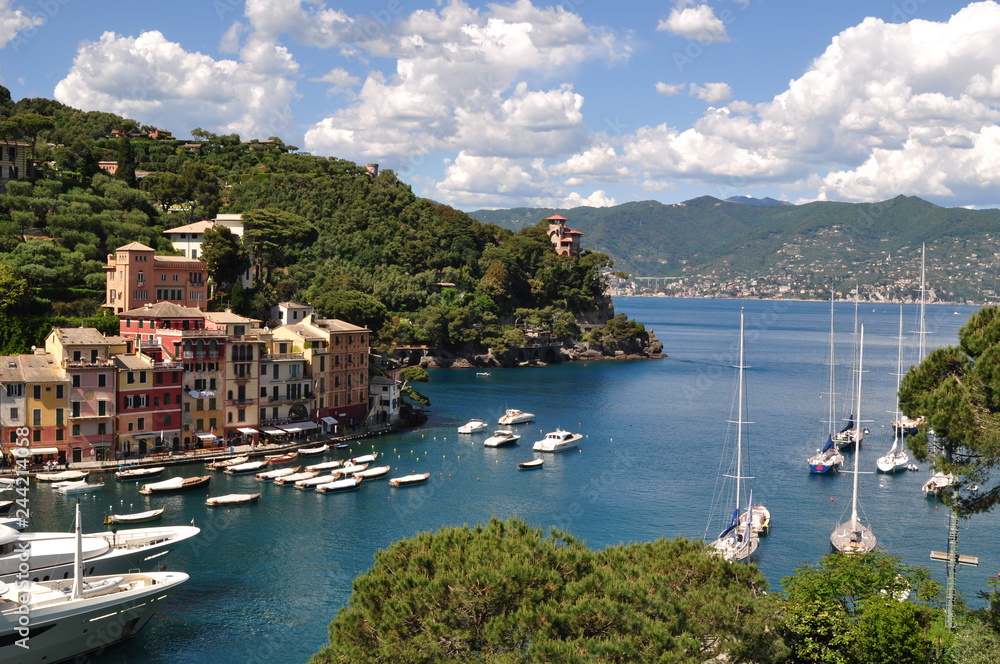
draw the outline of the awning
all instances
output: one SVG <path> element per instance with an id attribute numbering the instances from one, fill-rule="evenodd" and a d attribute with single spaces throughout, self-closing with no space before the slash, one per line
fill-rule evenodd
<path id="1" fill-rule="evenodd" d="M 200 439 L 205 440 L 213 440 L 217 437 L 213 434 L 209 433 L 199 433 L 195 435 Z"/>
<path id="2" fill-rule="evenodd" d="M 55 447 L 39 447 L 35 448 L 29 448 L 30 455 L 43 454 L 56 454 L 59 452 L 59 448 Z"/>
<path id="3" fill-rule="evenodd" d="M 310 421 L 303 421 L 288 424 L 286 425 L 280 425 L 280 428 L 289 433 L 294 433 L 319 428 L 319 425 Z"/>
<path id="4" fill-rule="evenodd" d="M 320 419 L 325 423 L 329 425 L 335 425 L 337 424 L 337 420 L 335 418 L 328 416 L 324 417 Z"/>
<path id="5" fill-rule="evenodd" d="M 259 432 L 256 429 L 248 427 L 241 427 L 237 429 L 241 433 L 253 435 Z"/>
<path id="6" fill-rule="evenodd" d="M 282 435 L 288 433 L 282 429 L 277 428 L 273 427 L 262 427 L 261 430 L 264 434 L 271 435 Z"/>

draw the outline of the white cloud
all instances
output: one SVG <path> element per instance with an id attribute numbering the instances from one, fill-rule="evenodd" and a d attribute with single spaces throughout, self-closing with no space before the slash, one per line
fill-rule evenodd
<path id="1" fill-rule="evenodd" d="M 732 93 L 731 87 L 725 83 L 718 82 L 716 83 L 709 83 L 703 86 L 699 86 L 695 84 L 691 84 L 690 89 L 690 95 L 711 104 L 720 104 L 728 102 L 731 99 Z"/>
<path id="2" fill-rule="evenodd" d="M 4 48 L 18 36 L 18 34 L 39 26 L 46 22 L 42 16 L 33 16 L 12 5 L 12 0 L 0 0 L 0 48 Z"/>
<path id="3" fill-rule="evenodd" d="M 681 93 L 688 87 L 683 84 L 669 84 L 661 82 L 657 82 L 654 87 L 658 93 L 667 96 L 673 96 Z"/>
<path id="4" fill-rule="evenodd" d="M 657 26 L 656 30 L 672 33 L 689 39 L 693 39 L 704 42 L 716 42 L 729 41 L 724 23 L 716 16 L 713 9 L 708 5 L 703 4 L 692 7 L 680 6 L 673 8 L 667 18 L 660 21 Z"/>
<path id="5" fill-rule="evenodd" d="M 315 82 L 324 82 L 329 84 L 336 90 L 354 87 L 360 83 L 360 79 L 341 68 L 334 68 L 322 76 L 310 79 Z"/>
<path id="6" fill-rule="evenodd" d="M 179 44 L 167 40 L 160 32 L 152 31 L 131 38 L 107 32 L 97 41 L 82 45 L 67 76 L 56 85 L 54 96 L 59 101 L 81 109 L 109 111 L 150 124 L 166 127 L 177 133 L 200 127 L 219 133 L 238 133 L 247 138 L 287 135 L 291 129 L 291 101 L 295 94 L 290 75 L 295 73 L 296 65 L 287 51 L 279 47 L 269 48 L 257 41 L 249 49 L 251 64 L 234 60 L 215 60 L 204 54 L 185 51 Z"/>

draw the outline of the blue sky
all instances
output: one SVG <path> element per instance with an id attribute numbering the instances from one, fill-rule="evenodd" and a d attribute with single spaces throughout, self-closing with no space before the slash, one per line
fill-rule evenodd
<path id="1" fill-rule="evenodd" d="M 277 136 L 307 152 L 392 168 L 421 195 L 468 211 L 485 207 L 611 205 L 650 198 L 671 204 L 702 195 L 772 197 L 797 203 L 817 200 L 872 201 L 913 194 L 944 206 L 997 207 L 1000 203 L 1000 6 L 995 2 L 737 0 L 618 3 L 598 0 L 475 2 L 419 0 L 311 1 L 285 0 L 176 0 L 170 3 L 63 0 L 0 0 L 0 81 L 15 97 L 48 97 L 81 109 L 114 112 L 186 137 L 195 127 L 248 139 Z"/>

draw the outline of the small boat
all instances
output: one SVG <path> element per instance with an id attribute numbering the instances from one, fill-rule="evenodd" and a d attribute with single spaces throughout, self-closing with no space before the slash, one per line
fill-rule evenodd
<path id="1" fill-rule="evenodd" d="M 272 480 L 299 472 L 301 466 L 296 467 L 289 467 L 262 472 L 255 475 L 256 480 L 268 481 Z"/>
<path id="2" fill-rule="evenodd" d="M 219 459 L 206 463 L 206 467 L 213 470 L 223 470 L 227 467 L 244 463 L 250 460 L 248 456 L 242 455 L 244 456 L 226 457 L 228 458 Z"/>
<path id="3" fill-rule="evenodd" d="M 902 371 L 903 311 L 900 304 L 899 319 L 899 339 L 897 355 L 896 415 L 897 419 L 892 421 L 894 434 L 892 446 L 887 453 L 876 460 L 877 471 L 884 473 L 894 473 L 904 470 L 909 463 L 909 457 L 905 449 L 905 439 L 907 428 L 899 425 L 902 415 L 900 409 L 899 392 L 903 375 Z"/>
<path id="4" fill-rule="evenodd" d="M 900 414 L 898 418 L 891 421 L 891 425 L 895 433 L 902 435 L 913 435 L 917 433 L 920 425 L 924 423 L 925 419 L 923 416 L 912 418 Z"/>
<path id="5" fill-rule="evenodd" d="M 39 482 L 54 482 L 77 481 L 85 479 L 88 475 L 90 471 L 72 470 L 44 473 L 36 473 L 35 480 Z"/>
<path id="6" fill-rule="evenodd" d="M 532 460 L 518 463 L 518 468 L 524 470 L 528 470 L 540 468 L 544 465 L 544 458 L 537 458 Z"/>
<path id="7" fill-rule="evenodd" d="M 274 479 L 274 484 L 283 486 L 288 485 L 294 485 L 297 481 L 314 477 L 320 473 L 313 471 L 304 471 L 280 477 Z"/>
<path id="8" fill-rule="evenodd" d="M 260 492 L 252 494 L 228 494 L 215 497 L 209 497 L 204 503 L 209 506 L 231 506 L 257 503 L 261 496 Z"/>
<path id="9" fill-rule="evenodd" d="M 162 465 L 155 467 L 139 467 L 116 471 L 114 474 L 117 480 L 122 481 L 143 479 L 156 476 L 162 473 L 166 469 Z"/>
<path id="10" fill-rule="evenodd" d="M 486 430 L 488 428 L 488 424 L 484 421 L 480 419 L 471 419 L 469 422 L 458 427 L 457 432 L 463 434 L 470 434 Z"/>
<path id="11" fill-rule="evenodd" d="M 361 484 L 363 480 L 359 477 L 349 477 L 322 484 L 315 487 L 315 491 L 322 493 L 335 493 L 357 489 Z"/>
<path id="12" fill-rule="evenodd" d="M 936 496 L 941 492 L 951 487 L 954 482 L 953 475 L 939 472 L 935 472 L 923 486 L 922 490 L 927 498 Z"/>
<path id="13" fill-rule="evenodd" d="M 344 449 L 349 447 L 351 445 L 348 443 L 338 443 L 340 444 L 335 444 L 333 447 L 336 449 Z"/>
<path id="14" fill-rule="evenodd" d="M 73 482 L 62 484 L 56 489 L 59 493 L 70 495 L 99 491 L 104 489 L 104 484 L 102 483 L 91 484 L 84 480 L 83 481 Z"/>
<path id="15" fill-rule="evenodd" d="M 171 478 L 160 482 L 145 484 L 139 489 L 139 493 L 146 495 L 165 493 L 171 493 L 188 491 L 208 486 L 212 478 L 211 474 L 206 476 L 180 477 Z"/>
<path id="16" fill-rule="evenodd" d="M 533 445 L 533 450 L 547 452 L 556 452 L 574 448 L 576 447 L 579 440 L 583 437 L 582 434 L 578 434 L 559 429 L 549 433 L 542 440 L 536 441 Z"/>
<path id="17" fill-rule="evenodd" d="M 257 472 L 269 465 L 266 460 L 259 460 L 257 461 L 251 461 L 239 464 L 229 466 L 223 469 L 223 472 L 227 474 L 240 474 Z"/>
<path id="18" fill-rule="evenodd" d="M 294 482 L 294 488 L 299 489 L 311 489 L 319 485 L 336 481 L 341 478 L 341 474 L 328 474 L 324 475 L 319 475 L 309 478 L 305 478 Z"/>
<path id="19" fill-rule="evenodd" d="M 367 468 L 363 470 L 353 473 L 353 477 L 359 477 L 362 479 L 377 479 L 385 476 L 391 471 L 391 466 L 382 466 Z"/>
<path id="20" fill-rule="evenodd" d="M 165 511 L 165 506 L 160 508 L 129 514 L 105 514 L 103 523 L 107 525 L 115 525 L 120 524 L 122 525 L 144 523 L 154 521 L 160 519 Z"/>
<path id="21" fill-rule="evenodd" d="M 513 445 L 519 440 L 521 436 L 508 429 L 495 430 L 494 434 L 486 439 L 483 444 L 486 447 L 497 447 Z"/>
<path id="22" fill-rule="evenodd" d="M 364 455 L 352 458 L 344 465 L 355 465 L 366 464 L 370 463 L 374 461 L 378 458 L 378 453 L 372 453 Z"/>
<path id="23" fill-rule="evenodd" d="M 768 508 L 762 504 L 758 503 L 740 515 L 739 519 L 741 524 L 745 526 L 748 518 L 750 519 L 752 532 L 760 536 L 769 534 L 769 529 L 771 521 L 771 514 Z"/>
<path id="24" fill-rule="evenodd" d="M 346 465 L 340 468 L 335 474 L 339 477 L 351 476 L 359 472 L 366 470 L 369 464 L 366 463 L 356 464 L 351 463 L 350 465 Z"/>
<path id="25" fill-rule="evenodd" d="M 477 372 L 476 375 L 479 376 L 489 376 L 492 374 L 489 372 Z"/>
<path id="26" fill-rule="evenodd" d="M 297 453 L 300 455 L 305 456 L 321 455 L 327 452 L 330 446 L 328 444 L 324 444 L 318 447 L 308 448 L 299 448 Z"/>
<path id="27" fill-rule="evenodd" d="M 389 479 L 389 484 L 394 487 L 402 487 L 416 485 L 427 481 L 430 477 L 430 473 L 419 473 L 397 477 Z"/>
<path id="28" fill-rule="evenodd" d="M 305 467 L 305 470 L 318 472 L 328 470 L 332 470 L 341 467 L 344 462 L 340 460 L 333 460 L 325 462 L 311 465 Z"/>
<path id="29" fill-rule="evenodd" d="M 298 452 L 293 451 L 288 453 L 272 455 L 266 455 L 264 458 L 269 464 L 274 465 L 293 461 L 298 457 Z"/>
<path id="30" fill-rule="evenodd" d="M 498 424 L 503 425 L 508 425 L 531 422 L 534 418 L 534 414 L 515 409 L 507 409 L 504 415 L 499 418 Z"/>

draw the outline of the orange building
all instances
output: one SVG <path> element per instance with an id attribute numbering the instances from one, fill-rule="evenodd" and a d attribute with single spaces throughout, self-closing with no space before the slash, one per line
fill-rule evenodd
<path id="1" fill-rule="evenodd" d="M 155 255 L 155 250 L 139 242 L 133 242 L 117 249 L 115 254 L 108 254 L 108 263 L 104 268 L 106 272 L 106 305 L 115 315 L 158 302 L 169 302 L 185 307 L 205 309 L 208 296 L 207 267 L 204 262 L 179 256 Z"/>
<path id="2" fill-rule="evenodd" d="M 572 229 L 566 226 L 567 219 L 559 215 L 554 215 L 545 219 L 549 224 L 548 235 L 555 248 L 556 253 L 560 255 L 579 256 L 581 249 L 581 240 L 583 233 Z"/>

